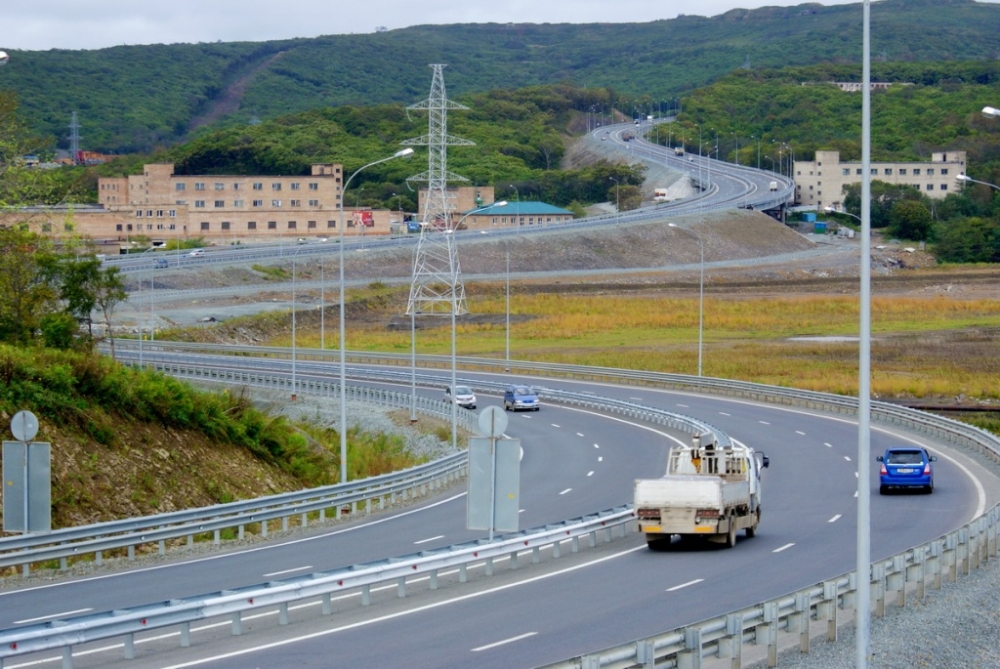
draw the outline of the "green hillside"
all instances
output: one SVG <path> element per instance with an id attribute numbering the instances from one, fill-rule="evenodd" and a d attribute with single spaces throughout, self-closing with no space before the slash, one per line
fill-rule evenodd
<path id="1" fill-rule="evenodd" d="M 255 113 L 261 120 L 328 106 L 416 103 L 426 97 L 431 75 L 428 63 L 446 63 L 447 88 L 452 96 L 567 81 L 582 87 L 608 87 L 617 107 L 625 109 L 637 103 L 655 107 L 741 68 L 748 59 L 753 68 L 826 63 L 858 64 L 861 56 L 861 4 L 832 6 L 805 4 L 794 7 L 734 10 L 713 18 L 690 16 L 648 23 L 582 24 L 472 24 L 416 27 L 363 35 L 343 35 L 269 42 L 125 46 L 89 51 L 54 50 L 39 52 L 10 50 L 11 62 L 0 74 L 0 87 L 16 91 L 35 130 L 66 146 L 71 112 L 79 111 L 83 149 L 117 152 L 147 151 L 185 139 L 198 124 L 246 124 Z M 894 62 L 921 61 L 990 60 L 1000 56 L 1000 6 L 965 0 L 885 0 L 872 4 L 872 55 Z"/>

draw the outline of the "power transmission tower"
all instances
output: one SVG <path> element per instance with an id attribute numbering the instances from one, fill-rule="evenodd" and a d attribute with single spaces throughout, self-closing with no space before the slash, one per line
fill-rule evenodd
<path id="1" fill-rule="evenodd" d="M 464 177 L 447 171 L 447 146 L 474 146 L 471 141 L 449 135 L 447 131 L 447 110 L 466 110 L 465 106 L 448 100 L 446 96 L 442 64 L 432 64 L 433 74 L 430 98 L 407 108 L 428 112 L 428 133 L 420 137 L 404 141 L 403 145 L 429 147 L 428 170 L 407 180 L 428 183 L 420 235 L 416 252 L 410 293 L 406 314 L 418 314 L 459 315 L 468 313 L 454 233 L 458 223 L 454 218 L 454 207 L 447 187 L 448 181 L 469 181 Z"/>
<path id="2" fill-rule="evenodd" d="M 80 154 L 80 141 L 81 137 L 79 133 L 80 126 L 78 122 L 77 112 L 73 111 L 71 116 L 70 131 L 69 142 L 70 140 L 70 158 L 74 164 L 79 164 L 82 162 Z"/>

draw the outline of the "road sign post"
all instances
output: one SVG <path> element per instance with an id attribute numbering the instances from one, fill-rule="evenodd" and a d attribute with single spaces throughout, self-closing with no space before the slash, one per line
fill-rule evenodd
<path id="1" fill-rule="evenodd" d="M 29 411 L 19 411 L 11 421 L 11 430 L 17 441 L 3 441 L 3 528 L 5 532 L 44 533 L 51 531 L 51 459 L 50 444 L 46 442 L 31 442 L 38 430 L 38 419 Z"/>
<path id="2" fill-rule="evenodd" d="M 508 423 L 508 416 L 498 407 L 489 407 L 479 414 L 479 427 L 486 436 L 470 438 L 467 507 L 467 528 L 475 530 L 489 530 L 489 538 L 492 542 L 494 531 L 514 531 L 518 530 L 519 510 L 519 488 L 520 440 L 501 438 Z"/>

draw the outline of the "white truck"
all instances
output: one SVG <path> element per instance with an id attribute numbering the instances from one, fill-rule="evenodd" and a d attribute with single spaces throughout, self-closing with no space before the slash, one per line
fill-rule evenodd
<path id="1" fill-rule="evenodd" d="M 640 532 L 644 533 L 648 544 L 651 548 L 659 544 L 669 544 L 673 535 L 679 535 L 683 538 L 700 536 L 729 547 L 735 546 L 737 530 L 744 529 L 747 537 L 755 536 L 761 515 L 761 470 L 769 466 L 769 459 L 743 444 L 719 448 L 714 435 L 694 435 L 692 446 L 677 446 L 669 452 L 667 474 L 661 478 L 635 480 L 634 509 Z"/>
<path id="2" fill-rule="evenodd" d="M 770 191 L 774 191 L 778 190 L 778 182 L 776 181 L 770 181 L 769 184 L 769 189 Z"/>

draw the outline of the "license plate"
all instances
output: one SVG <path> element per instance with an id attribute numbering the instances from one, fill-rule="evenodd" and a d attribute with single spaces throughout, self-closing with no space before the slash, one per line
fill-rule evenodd
<path id="1" fill-rule="evenodd" d="M 914 472 L 913 468 L 899 468 L 895 471 L 900 474 L 910 474 Z"/>

